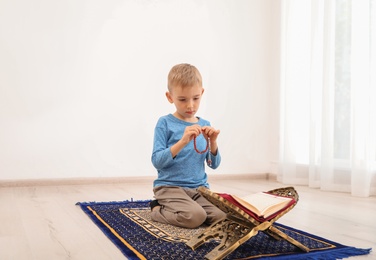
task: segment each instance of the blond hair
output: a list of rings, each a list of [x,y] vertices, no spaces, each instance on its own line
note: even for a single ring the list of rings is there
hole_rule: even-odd
[[[171,93],[172,88],[178,86],[182,87],[193,86],[197,84],[201,87],[202,87],[202,78],[200,73],[196,67],[192,65],[184,63],[182,64],[178,64],[172,67],[168,75],[168,89]]]

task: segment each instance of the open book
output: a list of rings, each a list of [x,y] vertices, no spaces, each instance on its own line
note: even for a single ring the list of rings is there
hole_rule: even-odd
[[[217,195],[219,195],[235,205],[259,221],[263,221],[272,219],[282,211],[286,209],[292,205],[296,202],[294,198],[280,196],[264,192],[259,192],[257,193],[248,195],[244,197],[238,197],[238,196],[220,193]]]

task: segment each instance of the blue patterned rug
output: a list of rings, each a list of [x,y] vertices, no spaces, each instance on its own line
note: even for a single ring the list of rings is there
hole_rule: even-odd
[[[193,229],[186,229],[158,223],[151,221],[150,214],[149,201],[124,201],[122,202],[107,202],[77,203],[82,209],[91,219],[121,251],[128,259],[169,259],[173,260],[178,259],[204,259],[205,255],[218,245],[218,241],[210,241],[201,246],[194,251],[184,244],[193,236],[201,232],[203,228]],[[250,239],[225,258],[226,259],[298,259],[340,259],[358,255],[364,255],[369,253],[372,249],[363,249],[346,246],[290,227],[275,223],[274,225],[281,230],[311,249],[310,253],[305,253],[289,243],[283,240],[277,241],[262,232]]]

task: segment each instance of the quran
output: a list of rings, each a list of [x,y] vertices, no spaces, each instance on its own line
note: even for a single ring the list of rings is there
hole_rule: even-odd
[[[296,202],[294,198],[281,196],[264,192],[259,192],[257,193],[251,194],[244,197],[240,197],[224,193],[218,193],[218,195],[227,200],[247,213],[256,219],[261,222],[269,220],[273,218],[281,212],[292,205]]]

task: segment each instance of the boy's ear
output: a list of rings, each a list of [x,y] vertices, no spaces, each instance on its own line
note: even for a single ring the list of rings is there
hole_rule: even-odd
[[[170,92],[166,92],[166,94],[165,94],[168,100],[172,105],[173,101],[173,100]]]

